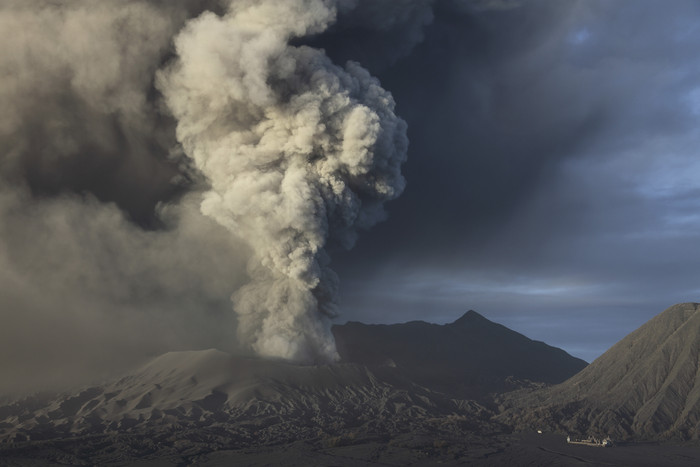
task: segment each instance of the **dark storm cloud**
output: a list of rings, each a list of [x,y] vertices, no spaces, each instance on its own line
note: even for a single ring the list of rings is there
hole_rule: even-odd
[[[584,138],[603,124],[606,115],[587,102],[588,97],[558,83],[549,74],[563,44],[561,30],[575,12],[575,4],[564,2],[541,2],[504,11],[467,10],[437,2],[435,17],[424,32],[425,38],[409,55],[379,74],[383,84],[394,93],[400,114],[409,122],[410,156],[404,171],[410,181],[403,198],[392,205],[393,222],[379,228],[388,238],[406,245],[419,255],[426,249],[416,247],[417,243],[452,245],[514,209],[538,182],[544,171],[558,160],[568,156]],[[561,113],[562,102],[567,104],[567,113]],[[369,43],[364,54],[374,53]],[[332,42],[328,53],[335,53]]]
[[[698,188],[698,94],[698,5],[692,2],[676,2],[671,6],[650,2],[621,3],[591,2],[531,2],[506,11],[469,11],[461,16],[440,7],[414,51],[380,73],[381,81],[396,96],[399,112],[409,121],[410,150],[405,172],[408,183],[404,196],[390,206],[390,221],[365,237],[351,256],[344,256],[339,271],[344,281],[344,303],[351,318],[389,322],[416,318],[449,322],[471,307],[516,329],[590,359],[655,314],[675,302],[697,300]],[[371,275],[362,266],[371,258],[377,259]]]

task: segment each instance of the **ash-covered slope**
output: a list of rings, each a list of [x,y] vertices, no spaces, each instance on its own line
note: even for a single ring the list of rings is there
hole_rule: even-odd
[[[628,335],[581,372],[562,384],[525,395],[513,395],[505,398],[504,405],[509,408],[501,418],[505,421],[516,424],[546,426],[574,432],[607,435],[620,439],[658,439],[671,438],[700,439],[700,304],[686,303],[671,307]]]
[[[389,325],[370,325],[354,322],[332,327],[342,361],[363,364],[371,367],[392,366],[409,379],[432,389],[463,397],[479,397],[490,392],[516,389],[524,380],[547,383],[559,383],[574,375],[587,365],[586,361],[573,357],[562,350],[528,338],[499,324],[493,323],[476,312],[470,310],[454,322],[444,325],[431,324],[421,321]]]
[[[466,401],[454,401],[400,378],[382,379],[365,367],[354,364],[302,366],[276,361],[236,357],[216,350],[172,352],[156,358],[137,370],[117,380],[77,392],[44,398],[37,397],[0,407],[0,441],[6,445],[41,440],[65,440],[78,437],[128,437],[130,443],[139,443],[142,435],[159,444],[158,449],[175,444],[209,450],[282,443],[308,439],[321,439],[358,430],[362,433],[397,433],[420,430],[447,416],[448,424],[461,423],[462,429],[474,430],[492,415],[478,404]],[[149,444],[144,449],[157,449]]]
[[[366,326],[354,323],[334,328],[345,362],[333,365],[302,366],[281,361],[238,357],[215,350],[166,353],[113,381],[69,393],[32,397],[0,407],[0,458],[15,459],[30,458],[45,466],[53,462],[74,465],[126,465],[140,459],[168,459],[172,465],[190,465],[213,453],[303,443],[318,452],[347,445],[363,445],[372,459],[373,446],[382,446],[389,457],[408,455],[405,461],[429,454],[441,461],[495,452],[491,434],[508,432],[509,428],[493,419],[493,410],[467,397],[505,387],[522,387],[523,382],[508,377],[542,381],[563,379],[562,372],[571,374],[586,363],[493,323],[471,311],[455,322],[442,326],[416,322],[393,326]]]

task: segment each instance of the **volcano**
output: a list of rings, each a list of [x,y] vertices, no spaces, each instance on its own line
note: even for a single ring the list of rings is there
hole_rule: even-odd
[[[505,413],[500,417],[503,421],[523,428],[539,426],[554,430],[613,437],[617,439],[653,440],[664,439],[700,439],[700,303],[686,303],[672,306],[621,340],[581,372],[561,384],[528,394],[516,393],[504,397]]]
[[[441,464],[498,465],[568,465],[574,462],[611,465],[699,465],[700,450],[657,444],[661,440],[697,440],[699,413],[698,354],[700,326],[700,304],[675,305],[625,338],[589,366],[561,350],[530,339],[470,311],[453,323],[440,325],[418,322],[390,325],[347,324],[333,328],[342,362],[330,365],[297,365],[285,361],[237,356],[213,349],[165,353],[117,378],[79,390],[58,394],[37,394],[0,406],[0,459],[10,465],[300,465],[428,465]],[[565,433],[612,437],[617,441],[655,441],[612,451],[566,445]]]
[[[32,396],[0,407],[0,455],[13,459],[28,457],[41,463],[104,464],[152,459],[176,465],[209,459],[215,453],[227,453],[222,465],[247,461],[238,457],[243,450],[276,450],[275,446],[291,446],[300,443],[316,455],[354,446],[356,460],[379,449],[390,463],[403,457],[410,463],[431,452],[432,459],[459,459],[493,453],[502,447],[491,436],[509,430],[499,422],[492,421],[495,413],[484,395],[495,389],[512,389],[558,382],[577,372],[586,363],[557,349],[529,339],[470,311],[454,322],[443,326],[421,322],[379,326],[351,323],[333,328],[343,360],[339,364],[301,366],[283,361],[235,356],[214,349],[165,353],[116,379],[68,393]],[[327,460],[335,466],[340,461],[337,456]],[[269,462],[278,464],[282,458],[272,458]]]

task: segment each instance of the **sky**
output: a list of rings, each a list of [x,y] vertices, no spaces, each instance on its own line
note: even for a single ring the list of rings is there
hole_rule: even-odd
[[[389,205],[390,220],[364,235],[355,249],[338,260],[347,319],[386,322],[414,319],[448,323],[470,308],[525,335],[563,348],[590,362],[621,338],[673,303],[698,300],[697,248],[700,166],[697,155],[700,84],[697,56],[699,6],[693,2],[592,2],[525,2],[510,9],[472,12],[462,16],[438,4],[424,39],[411,53],[377,74],[397,100],[398,112],[408,120],[410,147],[404,170],[408,183],[404,195]]]
[[[331,0],[91,1],[9,0],[0,7],[0,57],[0,367],[7,377],[0,390],[20,390],[68,383],[107,374],[162,351],[212,347],[308,362],[334,358],[329,325],[342,322],[390,323],[417,320],[447,324],[471,308],[491,320],[591,362],[632,330],[675,303],[698,300],[700,164],[695,154],[700,138],[699,5],[694,1],[426,0]]]

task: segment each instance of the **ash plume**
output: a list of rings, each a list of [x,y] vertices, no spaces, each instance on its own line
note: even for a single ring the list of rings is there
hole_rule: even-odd
[[[337,360],[329,319],[336,315],[337,277],[329,267],[329,259],[325,249],[330,238],[349,248],[355,241],[358,229],[368,228],[384,218],[383,203],[399,195],[405,185],[399,169],[407,154],[406,123],[394,114],[394,98],[356,62],[334,65],[321,49],[291,45],[290,40],[321,33],[336,21],[338,2],[315,0],[233,1],[223,17],[208,12],[189,22],[174,40],[178,59],[158,75],[158,86],[177,122],[177,138],[212,187],[203,195],[202,211],[248,242],[253,252],[247,268],[251,281],[232,296],[239,323],[238,338],[260,355],[304,362]]]
[[[337,313],[336,294],[339,280],[330,268],[329,243],[351,248],[359,232],[384,219],[383,203],[401,194],[405,182],[399,171],[407,151],[406,124],[395,115],[393,98],[363,67],[365,61],[395,61],[422,40],[422,28],[431,21],[434,1],[294,0],[290,1],[206,0],[7,0],[0,7],[0,106],[0,291],[2,310],[0,361],[6,380],[17,390],[51,380],[60,385],[79,382],[97,369],[129,364],[142,355],[170,350],[214,346],[235,350],[241,345],[261,354],[304,362],[333,360],[336,355],[328,320]],[[363,65],[344,59],[333,62],[322,49],[336,32],[350,30],[355,38],[359,29],[370,31],[377,40],[376,56],[360,56]]]

